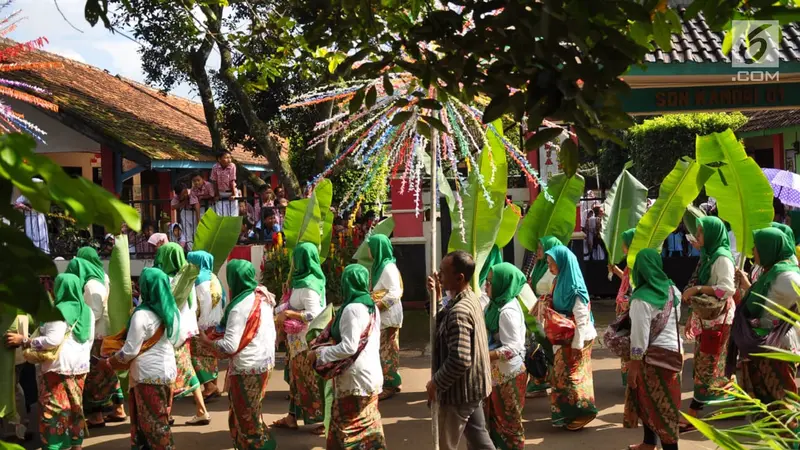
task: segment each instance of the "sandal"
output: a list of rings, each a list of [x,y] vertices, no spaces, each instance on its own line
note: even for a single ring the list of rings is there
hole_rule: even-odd
[[[203,396],[204,400],[204,402],[208,402],[220,397],[221,396],[219,390],[216,390],[210,394],[206,395]]]
[[[566,426],[566,429],[570,431],[578,431],[584,428],[585,426],[597,417],[595,415],[578,418]]]
[[[296,422],[293,426],[289,424],[288,420],[288,416],[273,422],[271,426],[275,428],[285,429],[296,430],[299,428]]]
[[[540,391],[527,392],[525,396],[525,397],[529,399],[546,397],[548,393],[547,394],[547,390],[542,390]]]
[[[686,433],[694,431],[696,431],[696,428],[691,423],[685,422],[679,422],[679,433]]]
[[[110,414],[106,416],[105,415],[104,419],[106,423],[121,423],[126,421],[127,420],[127,416],[115,416]]]
[[[320,426],[314,428],[310,430],[310,433],[317,436],[324,436],[325,434],[325,429],[324,425],[320,425]]]

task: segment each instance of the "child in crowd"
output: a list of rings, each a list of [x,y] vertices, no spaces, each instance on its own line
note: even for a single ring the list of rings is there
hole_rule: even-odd
[[[238,196],[236,185],[236,167],[232,160],[231,152],[226,150],[219,154],[217,158],[217,163],[212,167],[210,180],[214,185],[215,193],[214,197],[216,202],[216,213],[221,216],[237,216],[239,211],[237,202],[234,198]]]
[[[265,208],[263,214],[263,218],[261,222],[261,228],[262,238],[266,243],[271,244],[277,243],[280,238],[280,242],[283,242],[282,233],[282,229],[277,220],[277,214],[274,208]],[[281,235],[279,239],[277,235]]]
[[[260,219],[262,216],[262,209],[268,207],[275,207],[275,195],[272,189],[265,183],[257,189],[259,193],[254,203],[254,211],[255,217]]]
[[[285,198],[278,198],[277,203],[277,212],[276,210],[277,215],[276,219],[278,224],[280,225],[281,229],[283,229],[285,216],[288,205],[288,200]]]
[[[253,225],[250,221],[245,219],[242,223],[241,230],[238,242],[240,244],[248,244],[252,241],[257,239],[256,235],[253,231]]]
[[[50,254],[49,236],[46,218],[45,214],[32,209],[31,204],[25,196],[19,196],[16,200],[14,208],[22,212],[25,218],[25,233],[34,244],[38,248],[46,254]],[[42,178],[34,177],[32,180],[36,183],[43,183]]]
[[[243,199],[239,201],[238,215],[242,217],[246,217],[246,219],[253,223],[257,222],[256,218],[255,209],[252,205],[248,203]]]
[[[170,227],[169,240],[171,242],[177,243],[186,251],[188,246],[186,238],[183,232],[183,229],[181,225],[177,223],[173,223]]]
[[[174,195],[171,201],[172,213],[172,223],[182,223],[181,229],[185,242],[192,242],[196,228],[200,221],[201,215],[199,202],[197,198],[184,182],[179,182],[174,189]]]
[[[214,186],[211,182],[204,180],[202,176],[198,173],[193,173],[191,176],[191,182],[192,186],[191,190],[191,194],[198,200],[200,213],[201,216],[205,212],[207,207],[213,207],[213,203],[215,195],[215,191]]]

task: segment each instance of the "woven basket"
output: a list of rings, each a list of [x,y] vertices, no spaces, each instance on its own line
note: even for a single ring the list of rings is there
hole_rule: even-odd
[[[691,307],[693,312],[702,320],[711,320],[720,316],[728,300],[722,300],[712,296],[702,295],[700,296],[695,296],[691,297]]]

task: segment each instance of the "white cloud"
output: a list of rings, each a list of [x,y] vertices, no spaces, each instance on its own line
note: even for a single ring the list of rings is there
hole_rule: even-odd
[[[139,45],[136,43],[123,38],[123,41],[115,40],[107,40],[95,43],[93,47],[107,53],[111,60],[113,69],[109,68],[109,72],[115,72],[126,77],[142,81],[143,75],[141,68],[141,60],[138,52]]]
[[[50,46],[46,46],[47,51],[78,62],[86,63],[86,59],[78,52],[74,50],[66,48]]]

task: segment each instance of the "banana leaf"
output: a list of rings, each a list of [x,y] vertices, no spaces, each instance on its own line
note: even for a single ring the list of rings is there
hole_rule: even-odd
[[[686,206],[695,199],[714,170],[707,166],[702,165],[688,157],[676,162],[675,166],[663,181],[659,190],[659,196],[656,201],[640,220],[631,246],[627,258],[628,267],[633,268],[637,254],[641,250],[646,248],[659,249],[664,241],[671,232],[675,230],[682,220]]]
[[[15,350],[7,347],[4,344],[0,346],[0,418],[10,418],[16,416],[16,403],[15,399],[16,387],[15,358]],[[17,308],[6,304],[0,304],[0,328],[4,336],[6,332],[17,332]]]
[[[499,136],[490,132],[487,136],[487,144],[480,153],[478,167],[473,167],[469,175],[465,192],[461,194],[463,207],[466,233],[466,237],[463,242],[460,232],[452,232],[448,247],[448,252],[462,250],[471,254],[475,261],[475,273],[472,280],[473,289],[478,293],[478,279],[481,269],[497,238],[506,197],[507,187],[507,163],[504,145]],[[494,124],[498,131],[503,128],[498,119]],[[491,200],[491,205],[487,200],[484,195],[484,188]],[[457,205],[450,203],[450,209],[454,211]],[[479,176],[483,179],[483,188],[481,185]]]
[[[217,215],[212,209],[206,211],[198,225],[194,239],[193,250],[203,250],[213,255],[214,259],[214,273],[217,274],[237,242],[241,231],[242,217],[225,217]]]
[[[110,324],[109,334],[116,334],[126,327],[129,319],[133,305],[132,300],[132,292],[130,268],[130,261],[128,237],[124,235],[115,236],[115,243],[112,252],[109,265],[108,273],[110,285],[108,303],[109,320]]]
[[[575,226],[576,216],[576,207],[583,193],[584,185],[584,178],[578,174],[568,178],[563,174],[558,174],[548,179],[547,190],[553,201],[548,200],[545,195],[539,195],[523,219],[518,232],[518,239],[521,245],[529,251],[536,252],[538,247],[538,240],[544,236],[552,235],[568,246]]]
[[[308,331],[306,337],[307,342],[309,343],[319,335],[327,326],[333,318],[334,314],[334,307],[332,303],[328,303],[325,309],[312,320],[308,325],[307,329]]]
[[[292,251],[300,242],[309,242],[315,244],[320,251],[321,260],[325,259],[329,251],[332,228],[333,215],[330,211],[330,206],[332,199],[332,185],[329,179],[323,179],[315,188],[310,197],[289,202],[284,221],[284,234],[286,238],[286,247]]]
[[[367,240],[365,239],[359,246],[353,257],[355,261],[369,269],[371,268],[373,260],[368,249]],[[383,235],[388,236],[392,234],[395,224],[393,217],[388,217],[374,226],[369,235]]]
[[[172,292],[179,310],[194,292],[193,290],[196,279],[199,274],[199,267],[191,263],[187,263],[181,268],[172,281]]]
[[[332,183],[327,179],[323,179],[316,187],[312,193],[312,197],[317,203],[319,208],[321,220],[320,225],[320,231],[321,235],[319,252],[321,261],[325,261],[329,253],[331,244],[334,214],[330,210],[332,199],[333,190]]]
[[[508,204],[503,210],[502,219],[495,244],[500,250],[510,243],[517,231],[517,228],[521,219],[521,210],[519,206],[512,204]]]
[[[753,230],[769,227],[774,215],[773,206],[773,190],[770,183],[757,163],[747,155],[744,148],[731,130],[725,131],[695,138],[698,163],[707,164],[716,162],[723,163],[706,182],[706,192],[716,199],[720,217],[730,223],[733,232],[736,238],[737,251],[751,259],[753,255]],[[739,264],[745,263],[743,257]]]
[[[689,233],[695,237],[697,233],[697,219],[706,216],[704,212],[693,204],[689,204],[686,209],[684,213],[683,220],[684,225]]]
[[[601,222],[601,236],[607,248],[610,263],[617,264],[624,258],[622,247],[623,243],[620,235],[627,229],[635,227],[646,211],[648,189],[630,173],[626,167],[618,177],[609,191],[603,206],[605,213]]]

